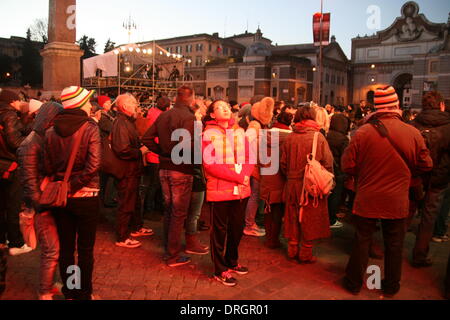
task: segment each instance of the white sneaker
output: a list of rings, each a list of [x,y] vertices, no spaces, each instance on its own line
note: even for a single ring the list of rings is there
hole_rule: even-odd
[[[53,294],[51,293],[47,293],[49,294],[45,294],[39,295],[39,300],[53,300]]]
[[[128,248],[137,248],[141,246],[142,244],[142,243],[134,239],[129,238],[122,242],[116,242],[115,245],[119,247]]]
[[[262,232],[257,229],[251,228],[247,228],[247,226],[244,230],[244,234],[248,236],[262,237],[265,236],[265,232],[266,231]]]
[[[25,244],[20,248],[9,248],[9,254],[12,256],[16,256],[27,253],[31,252],[33,249],[26,244]]]
[[[335,229],[342,228],[344,226],[343,223],[342,223],[338,221],[336,221],[336,223],[330,226],[331,229]]]

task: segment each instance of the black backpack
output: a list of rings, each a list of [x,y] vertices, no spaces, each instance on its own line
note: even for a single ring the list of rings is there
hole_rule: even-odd
[[[441,157],[442,149],[441,144],[443,140],[442,131],[437,128],[428,128],[420,130],[421,134],[425,141],[426,145],[430,152],[430,155],[433,161],[433,166],[436,167],[441,159]]]

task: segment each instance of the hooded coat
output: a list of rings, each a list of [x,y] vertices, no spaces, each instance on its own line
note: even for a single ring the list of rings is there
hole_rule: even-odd
[[[301,226],[299,222],[299,213],[302,194],[305,168],[307,163],[307,157],[312,151],[313,142],[315,133],[320,131],[320,128],[315,121],[309,121],[314,124],[310,126],[295,125],[294,132],[289,135],[281,149],[281,155],[280,166],[287,179],[283,194],[283,198],[286,205],[284,232],[286,239],[298,240],[303,239],[309,241],[330,237],[328,208],[327,199],[320,199],[317,207],[313,207],[313,201],[309,201],[309,204],[303,208],[303,213]],[[333,157],[325,137],[319,133],[316,155],[316,160],[320,162],[328,171],[333,172]]]
[[[78,109],[65,110],[55,118],[53,127],[47,130],[45,135],[44,152],[45,175],[53,178],[57,181],[63,180],[68,163],[72,146],[74,142],[74,135],[87,121],[88,124],[81,140],[80,148],[76,156],[72,173],[69,179],[70,187],[70,194],[74,194],[85,187],[92,189],[98,189],[99,185],[98,172],[101,165],[101,142],[99,129],[95,121],[88,116],[85,111]]]
[[[347,135],[350,129],[351,122],[347,117],[342,114],[335,114],[331,119],[330,125],[330,129],[328,133],[326,138],[334,158],[334,165],[335,171],[340,170],[340,166],[341,158],[345,150],[349,143],[349,140]]]
[[[28,208],[33,208],[37,211],[39,211],[39,201],[41,194],[40,185],[44,177],[43,172],[43,152],[45,132],[51,125],[55,117],[63,111],[63,106],[54,102],[50,102],[43,105],[39,111],[35,119],[34,125],[30,134],[21,144],[17,151],[17,153],[20,169],[20,178],[23,189],[23,196],[25,204]]]
[[[344,152],[341,162],[342,171],[355,177],[356,197],[354,202],[353,213],[364,218],[379,219],[405,219],[409,213],[409,189],[412,175],[411,170],[416,173],[423,173],[431,170],[433,165],[429,152],[419,131],[415,128],[403,122],[400,115],[392,112],[386,113],[375,112],[372,116],[380,120],[388,130],[389,134],[408,159],[411,169],[410,169],[402,158],[387,139],[382,137],[371,124],[365,124],[357,130],[349,145]]]
[[[433,169],[429,176],[429,183],[431,187],[444,188],[450,181],[450,114],[447,112],[443,112],[438,109],[434,109],[432,110],[424,110],[418,115],[412,123],[412,125],[422,132],[429,129],[434,129],[436,132],[435,136],[435,141],[428,141],[433,163]]]

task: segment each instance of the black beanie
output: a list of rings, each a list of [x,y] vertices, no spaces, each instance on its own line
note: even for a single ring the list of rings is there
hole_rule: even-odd
[[[9,90],[2,90],[0,93],[0,102],[2,102],[8,104],[9,104],[15,101],[20,101],[20,97],[14,92]]]

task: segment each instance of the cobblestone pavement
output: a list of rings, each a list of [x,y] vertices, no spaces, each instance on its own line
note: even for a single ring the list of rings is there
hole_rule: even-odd
[[[263,238],[257,238],[244,236],[240,248],[240,263],[249,267],[250,273],[245,276],[237,276],[239,282],[237,286],[232,288],[225,287],[211,278],[213,271],[210,255],[202,256],[193,256],[191,264],[177,268],[169,268],[162,262],[162,221],[146,221],[146,225],[155,230],[155,235],[143,240],[143,247],[136,249],[125,249],[114,246],[114,238],[113,212],[109,212],[106,219],[99,225],[95,250],[94,294],[103,300],[270,300],[376,300],[383,299],[379,291],[364,288],[359,296],[354,296],[341,289],[340,282],[347,262],[353,236],[352,226],[346,223],[343,229],[334,230],[332,238],[318,242],[314,249],[319,261],[313,265],[301,265],[286,259],[286,249],[271,250],[263,247]],[[408,262],[415,238],[413,233],[409,232],[406,239],[401,292],[394,299],[405,300],[442,299],[443,283],[449,251],[449,243],[431,245],[431,255],[435,262],[433,266],[425,269],[413,269]],[[31,253],[16,257],[8,257],[7,289],[1,298],[5,300],[36,300],[39,253],[39,249]],[[209,242],[209,232],[203,232],[199,235],[205,244]],[[370,260],[369,264],[378,264],[383,269],[382,260]]]

